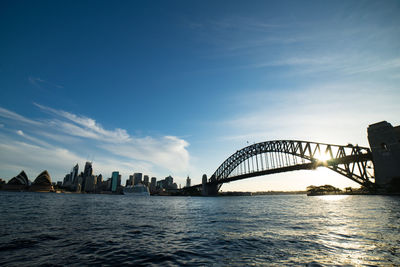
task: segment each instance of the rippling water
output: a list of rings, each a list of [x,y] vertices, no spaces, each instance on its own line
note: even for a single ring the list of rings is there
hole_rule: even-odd
[[[238,197],[137,197],[118,195],[96,195],[0,192],[0,266],[66,265],[70,266],[95,265],[179,265],[222,266],[230,265],[311,265],[315,266],[346,265],[400,265],[400,198],[384,196],[332,196],[310,197],[297,195]]]

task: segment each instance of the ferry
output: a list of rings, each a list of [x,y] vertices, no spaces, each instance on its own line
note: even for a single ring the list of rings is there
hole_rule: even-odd
[[[148,187],[142,184],[138,184],[133,186],[131,185],[127,186],[123,189],[123,193],[126,195],[144,196],[150,196],[150,193]]]

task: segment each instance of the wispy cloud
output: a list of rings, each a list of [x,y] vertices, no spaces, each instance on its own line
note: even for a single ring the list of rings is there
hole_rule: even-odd
[[[399,122],[395,114],[400,114],[400,109],[397,103],[400,98],[400,92],[397,87],[376,88],[374,84],[362,83],[333,83],[329,85],[318,84],[301,90],[261,91],[247,92],[238,96],[235,101],[238,108],[242,112],[235,114],[232,118],[220,124],[228,128],[231,135],[224,136],[222,140],[264,141],[268,139],[301,139],[317,141],[345,143],[352,142],[367,145],[366,128],[370,123],[386,120],[395,124]]]
[[[134,160],[137,159],[149,162],[157,162],[157,164],[165,168],[177,171],[186,171],[189,163],[189,154],[186,149],[189,144],[186,141],[173,136],[165,136],[157,139],[150,137],[133,139],[123,144],[108,144],[102,145],[103,148],[117,155],[123,156]]]
[[[36,107],[50,115],[50,118],[39,121],[26,118],[16,113],[0,107],[0,116],[19,122],[26,122],[25,127],[17,123],[18,128],[13,131],[14,136],[9,134],[12,129],[3,127],[2,131],[6,133],[0,142],[2,149],[0,155],[0,161],[4,161],[4,164],[13,165],[13,161],[19,156],[21,162],[34,168],[35,164],[39,166],[51,166],[46,168],[52,169],[53,162],[57,173],[61,173],[61,164],[66,172],[77,160],[84,161],[82,156],[92,155],[99,170],[120,170],[123,175],[131,174],[133,170],[150,172],[157,176],[162,170],[164,176],[168,173],[178,173],[187,171],[189,164],[188,142],[175,136],[145,137],[137,137],[129,135],[125,129],[108,130],[91,118],[52,108],[35,103]],[[34,160],[28,153],[32,152],[40,156]],[[24,157],[23,150],[27,151]],[[106,164],[113,164],[112,166]]]
[[[345,72],[349,74],[364,73],[370,73],[383,71],[387,70],[400,69],[400,57],[397,58],[384,60],[369,62],[363,65],[359,66],[354,66],[345,68],[344,71]]]
[[[59,89],[64,88],[63,86],[56,84],[40,78],[38,77],[29,76],[28,79],[29,82],[33,85],[38,88],[43,89],[50,87],[58,88]]]
[[[294,56],[282,57],[281,59],[262,62],[245,65],[240,68],[245,69],[258,69],[263,68],[286,67],[292,68],[285,73],[301,75],[314,73],[329,72],[329,74],[335,73],[338,75],[349,75],[366,74],[384,72],[391,77],[390,72],[397,71],[400,69],[400,58],[381,58],[367,57],[355,53],[355,54],[350,57],[346,57],[342,55],[323,55],[325,54],[306,56]]]
[[[0,107],[0,117],[6,118],[16,122],[25,123],[35,125],[41,125],[41,123],[37,121],[30,119],[27,118],[12,111]]]
[[[111,142],[125,142],[130,140],[131,138],[126,130],[118,128],[112,131],[106,130],[98,123],[93,119],[83,116],[79,116],[62,110],[58,110],[35,103],[33,104],[41,109],[41,110],[46,111],[59,116],[73,122],[74,124],[66,122],[58,121],[54,121],[52,122],[62,127],[67,133],[83,137],[94,138],[99,140],[103,140]]]

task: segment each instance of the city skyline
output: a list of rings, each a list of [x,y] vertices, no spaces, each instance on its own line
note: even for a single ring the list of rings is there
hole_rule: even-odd
[[[344,145],[350,143],[368,147],[367,125],[384,120],[399,126],[400,71],[400,4],[396,1],[340,1],[330,2],[308,1],[254,1],[251,5],[240,1],[220,2],[184,2],[176,1],[149,3],[71,2],[53,3],[39,1],[20,4],[5,0],[0,11],[0,31],[3,39],[0,59],[0,178],[10,179],[23,170],[30,176],[44,169],[48,170],[54,181],[61,181],[75,163],[82,167],[89,160],[95,162],[95,172],[108,176],[117,169],[122,176],[122,185],[133,172],[147,173],[150,177],[173,176],[177,183],[184,185],[189,174],[192,184],[200,184],[202,175],[210,176],[227,157],[249,144],[270,140],[295,139]],[[222,191],[304,190],[308,185],[331,184],[341,188],[359,185],[346,178],[322,168],[315,171],[301,171],[248,179],[224,185]]]

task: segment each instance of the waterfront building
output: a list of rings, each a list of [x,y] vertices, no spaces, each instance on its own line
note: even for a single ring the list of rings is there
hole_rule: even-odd
[[[7,184],[3,185],[3,189],[5,190],[16,191],[22,191],[27,190],[31,183],[28,178],[28,177],[24,171],[22,170],[18,175],[9,180]]]
[[[159,189],[164,189],[165,187],[165,180],[159,180],[161,181],[157,181],[156,184],[156,188]]]
[[[118,183],[118,177],[120,176],[118,171],[114,171],[113,173],[112,171],[111,184],[111,190],[112,192],[116,192]]]
[[[167,188],[169,186],[172,186],[173,182],[173,177],[169,175],[169,176],[165,178]]]
[[[72,168],[71,173],[71,183],[74,185],[76,185],[78,182],[79,166],[78,163]]]
[[[104,191],[106,190],[105,185],[104,181],[103,183],[103,178],[102,174],[99,174],[96,179],[95,192],[98,193],[104,190]]]
[[[149,185],[149,176],[148,175],[144,175],[143,180],[143,184],[148,187]]]
[[[53,191],[54,189],[52,185],[51,178],[47,170],[45,170],[37,176],[37,177],[34,181],[29,190],[31,191],[38,192],[46,192]]]
[[[90,162],[86,162],[83,175],[85,177],[91,176],[93,173],[92,163]]]
[[[83,174],[82,175],[82,181],[81,188],[84,190],[86,187],[86,181],[89,180],[87,179],[93,175],[93,173],[92,162],[88,162],[90,161],[86,162]]]
[[[66,174],[63,180],[62,186],[63,185],[65,187],[69,187],[71,184],[71,174]]]
[[[95,183],[100,185],[103,181],[102,173],[101,175],[100,173],[97,177],[97,182]]]
[[[108,178],[105,182],[106,187],[105,191],[111,191],[111,178]]]
[[[127,179],[126,186],[133,185],[134,183],[134,175],[129,175],[129,178]]]
[[[136,185],[140,183],[142,183],[142,173],[134,173],[134,185]]]
[[[83,191],[89,193],[93,192],[95,191],[95,187],[97,182],[97,177],[93,175],[89,175],[91,176],[86,177],[85,187],[84,187]]]
[[[8,183],[9,184],[21,185],[25,185],[29,186],[30,184],[30,182],[25,172],[22,170],[19,174],[11,179],[10,180]]]
[[[75,184],[74,190],[78,193],[80,193],[82,189],[82,185],[83,181],[82,173],[78,175],[76,179],[76,186]]]
[[[79,171],[79,167],[78,163],[72,168],[71,173],[71,175],[70,180],[71,178],[71,182],[74,186],[77,182],[77,179]]]
[[[190,180],[189,176],[187,176],[186,183],[186,187],[190,187],[191,185],[191,178]]]
[[[150,186],[150,192],[153,193],[156,191],[157,181],[156,177],[152,177],[151,179]]]

